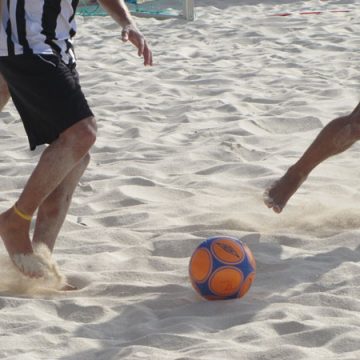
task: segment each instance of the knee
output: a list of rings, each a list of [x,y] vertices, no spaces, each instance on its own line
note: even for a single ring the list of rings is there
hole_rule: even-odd
[[[1,97],[7,100],[10,98],[10,93],[8,87],[6,83],[2,83],[1,85],[0,83],[0,93]]]
[[[96,122],[94,117],[89,117],[77,123],[71,127],[61,134],[61,139],[66,142],[71,144],[74,147],[81,153],[87,153],[91,146],[95,143],[97,130]],[[85,155],[84,160],[88,159],[88,155]]]
[[[94,117],[93,117],[80,121],[76,130],[77,136],[78,141],[85,147],[89,149],[95,142],[96,141],[96,137],[97,129],[96,122]]]
[[[10,97],[10,94],[9,89],[6,82],[3,78],[1,74],[0,75],[0,109],[1,109],[5,106],[8,101]]]
[[[354,112],[348,117],[350,118],[351,130],[354,137],[358,140],[360,139],[360,111],[356,112]]]

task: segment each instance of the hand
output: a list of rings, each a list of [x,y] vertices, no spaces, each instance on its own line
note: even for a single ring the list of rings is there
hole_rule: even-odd
[[[144,65],[147,66],[147,65],[152,66],[153,63],[152,58],[152,53],[148,46],[146,41],[144,37],[140,31],[134,26],[134,25],[131,24],[127,25],[123,28],[121,36],[122,36],[122,41],[126,42],[129,41],[138,49],[138,54],[139,56],[144,58]]]

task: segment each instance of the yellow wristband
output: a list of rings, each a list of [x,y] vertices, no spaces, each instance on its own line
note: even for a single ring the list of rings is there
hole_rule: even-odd
[[[30,221],[32,220],[32,216],[29,215],[24,213],[17,208],[16,204],[12,207],[14,208],[14,212],[20,217],[25,220]]]

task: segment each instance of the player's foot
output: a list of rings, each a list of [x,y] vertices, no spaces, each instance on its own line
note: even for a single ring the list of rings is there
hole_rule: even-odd
[[[38,256],[34,255],[29,236],[30,221],[23,218],[17,214],[13,207],[0,215],[0,235],[4,243],[6,249],[10,257],[14,264],[24,275],[37,278],[43,276],[43,264],[41,260]]]
[[[273,183],[264,193],[264,202],[268,207],[273,209],[274,212],[279,213],[283,210],[288,201],[301,185],[305,181],[306,177],[300,173],[290,168],[283,177]]]

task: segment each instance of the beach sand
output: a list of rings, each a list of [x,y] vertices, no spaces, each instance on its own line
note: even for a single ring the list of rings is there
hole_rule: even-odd
[[[348,151],[325,162],[316,169],[279,215],[266,208],[262,199],[263,191],[298,158],[324,125],[334,118],[352,111],[359,100],[360,65],[360,10],[356,0],[331,1],[199,0],[196,4],[197,19],[193,22],[178,20],[136,19],[154,51],[154,67],[145,69],[134,48],[121,42],[119,29],[109,17],[80,18],[76,46],[82,85],[98,121],[98,139],[92,151],[92,161],[77,190],[70,211],[56,245],[53,257],[66,280],[79,288],[75,292],[60,292],[58,279],[30,282],[18,275],[9,262],[2,245],[0,256],[0,360],[113,360],[117,359],[186,360],[214,359],[269,360],[325,359],[360,360],[360,244],[359,165],[360,147],[357,143]],[[205,238],[217,235],[237,236],[250,247],[257,261],[257,277],[248,294],[240,300],[206,302],[194,292],[188,278],[188,262],[193,251]],[[30,153],[19,116],[10,102],[0,115],[0,211],[5,210],[14,203],[43,148]],[[324,11],[318,15],[303,15],[299,13],[314,10]],[[272,16],[285,13],[290,16]]]

